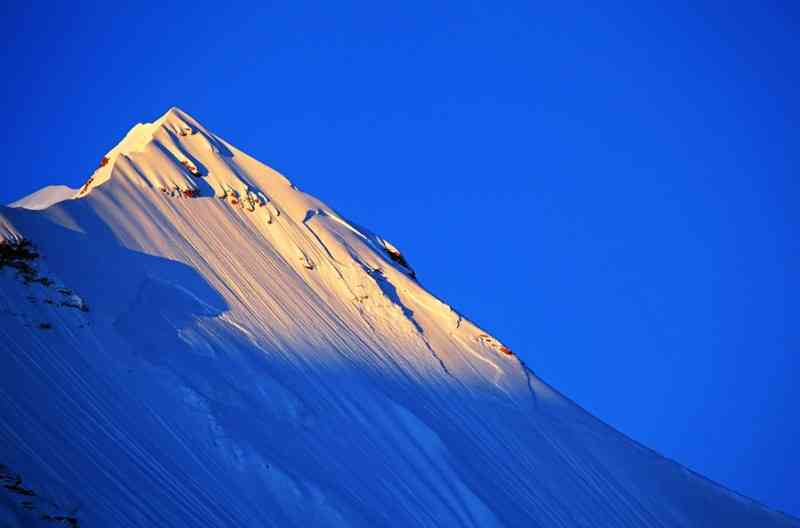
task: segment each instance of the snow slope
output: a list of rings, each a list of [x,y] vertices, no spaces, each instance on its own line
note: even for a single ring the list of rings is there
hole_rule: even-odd
[[[174,107],[152,124],[136,125],[74,197],[40,211],[0,208],[0,237],[9,241],[0,280],[0,461],[39,501],[22,511],[23,494],[0,490],[0,525],[23,526],[33,510],[87,527],[396,526],[551,527],[800,526],[799,522],[731,492],[640,446],[597,420],[542,382],[499,341],[426,291],[398,250],[384,239],[350,222],[276,172],[232,146]],[[23,238],[32,242],[34,254],[10,249]]]
[[[78,190],[62,185],[49,185],[9,205],[11,207],[19,207],[36,210],[44,209],[62,201],[73,198]]]

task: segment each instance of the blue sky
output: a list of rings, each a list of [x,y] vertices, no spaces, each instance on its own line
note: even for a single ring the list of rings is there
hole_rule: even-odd
[[[641,442],[711,478],[773,507],[800,516],[796,482],[800,470],[797,375],[800,365],[798,213],[800,15],[796,7],[715,2],[588,6],[570,2],[414,2],[289,2],[270,5],[194,1],[145,6],[55,2],[34,6],[6,5],[1,8],[3,92],[0,102],[4,161],[0,202],[7,203],[49,183],[82,184],[107,150],[135,123],[154,119],[175,104],[236,145],[268,163],[348,217],[380,233],[404,251],[424,285],[508,343],[542,377],[602,419]]]

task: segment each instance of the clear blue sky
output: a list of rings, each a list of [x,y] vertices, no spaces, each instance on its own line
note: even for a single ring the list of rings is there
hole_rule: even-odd
[[[1,8],[3,92],[0,101],[3,147],[0,201],[6,203],[49,183],[81,184],[103,156],[135,122],[152,120],[176,104],[229,141],[270,164],[350,218],[384,235],[404,251],[425,285],[509,344],[538,374],[599,417],[643,443],[721,483],[774,507],[799,516],[800,364],[798,208],[800,9],[792,2],[675,2],[606,4],[601,8],[566,2],[312,2],[286,2],[271,6],[193,2],[159,2],[150,6],[49,2],[31,8],[9,1]]]

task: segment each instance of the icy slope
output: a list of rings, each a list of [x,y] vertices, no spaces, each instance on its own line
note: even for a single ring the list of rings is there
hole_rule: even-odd
[[[319,201],[295,188],[286,178],[223,141],[180,110],[173,109],[152,124],[138,125],[111,151],[76,196],[42,211],[0,208],[0,234],[6,239],[0,286],[0,461],[35,491],[48,515],[73,516],[81,526],[147,527],[332,526],[540,526],[544,527],[705,526],[800,526],[798,522],[734,494],[639,446],[601,423],[541,382],[501,343],[420,287],[409,264],[392,244],[351,223]],[[10,519],[23,500],[11,490],[0,496]]]

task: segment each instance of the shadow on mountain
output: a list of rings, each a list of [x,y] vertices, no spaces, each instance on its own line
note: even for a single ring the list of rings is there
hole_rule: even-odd
[[[173,145],[183,156],[183,161],[179,159],[159,141],[154,141],[153,145],[159,149],[165,157],[171,160],[177,165],[182,165],[184,169],[193,179],[200,191],[201,195],[208,196],[213,196],[214,192],[210,185],[203,179],[208,176],[209,172],[208,168],[194,156],[183,146],[181,142],[175,139],[174,133],[170,132],[170,137],[173,141]]]
[[[117,519],[136,519],[141,526],[270,526],[352,526],[417,525],[468,526],[574,526],[629,526],[683,525],[764,526],[772,514],[691,474],[678,465],[636,445],[560,398],[542,399],[538,406],[528,405],[531,377],[515,386],[519,396],[491,383],[471,383],[470,371],[462,369],[457,377],[427,367],[428,351],[413,348],[415,340],[365,342],[359,350],[347,337],[347,326],[332,324],[325,334],[344,339],[324,339],[302,325],[292,336],[251,331],[246,310],[230,314],[226,300],[191,266],[121,246],[119,239],[141,240],[159,226],[132,221],[124,238],[108,228],[117,215],[148,214],[147,204],[132,212],[112,193],[96,189],[91,196],[40,211],[2,210],[42,254],[43,264],[87,301],[98,327],[84,335],[55,332],[31,342],[30,330],[19,324],[8,324],[1,380],[0,449],[1,459],[26,462],[25,454],[50,454],[46,471],[76,489],[75,496],[89,501],[82,511],[99,513],[110,504]],[[392,283],[373,274],[382,292],[420,329]],[[127,345],[142,359],[123,357]],[[25,438],[29,444],[12,443],[8,438]],[[37,472],[26,470],[26,477],[36,482]]]
[[[149,337],[138,341],[143,345],[152,345],[153,333],[149,328],[133,328],[153,318],[156,313],[170,313],[172,332],[198,318],[217,316],[229,309],[227,302],[196,270],[183,263],[133,250],[120,244],[117,237],[93,209],[90,200],[75,200],[62,203],[42,211],[32,211],[20,209],[4,209],[5,213],[40,253],[48,272],[54,274],[79,295],[92,307],[92,312],[104,319],[127,321],[120,326],[133,335],[143,334]],[[129,317],[133,309],[141,317],[136,324]],[[155,331],[159,328],[156,316]]]

